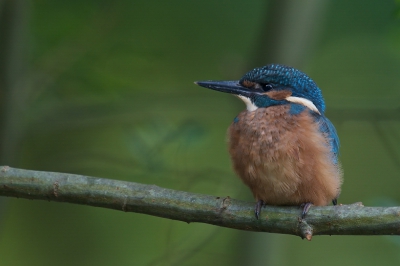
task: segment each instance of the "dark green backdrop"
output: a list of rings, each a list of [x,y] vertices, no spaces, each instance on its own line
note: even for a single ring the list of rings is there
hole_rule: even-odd
[[[286,6],[259,0],[239,1],[98,1],[0,0],[0,36],[1,164],[36,170],[66,172],[147,183],[175,189],[253,201],[250,191],[234,176],[226,147],[226,130],[232,120],[245,106],[232,96],[203,89],[194,85],[192,81],[208,79],[237,79],[251,68],[270,63],[292,64],[310,75],[322,89],[327,105],[327,114],[336,126],[341,142],[341,158],[345,180],[339,202],[345,204],[361,201],[371,206],[400,205],[400,167],[400,23],[395,2],[389,0],[285,1]],[[311,243],[297,237],[273,234],[244,232],[200,224],[190,224],[142,215],[75,205],[17,199],[2,199],[0,203],[0,265],[314,265],[397,265],[400,261],[400,242],[398,237],[356,237],[348,236],[314,237]]]

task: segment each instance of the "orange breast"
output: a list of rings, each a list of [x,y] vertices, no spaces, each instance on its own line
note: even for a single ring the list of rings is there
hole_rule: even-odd
[[[247,186],[251,189],[256,200],[263,200],[266,204],[275,205],[298,205],[309,202],[315,205],[326,205],[339,195],[342,181],[342,176],[340,168],[332,162],[332,155],[327,137],[319,131],[319,125],[315,123],[313,119],[307,110],[297,115],[289,115],[290,105],[283,105],[265,108],[259,108],[253,112],[243,111],[231,125],[229,129],[229,150],[235,171]]]

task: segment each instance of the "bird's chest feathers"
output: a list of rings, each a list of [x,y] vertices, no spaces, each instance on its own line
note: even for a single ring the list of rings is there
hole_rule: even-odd
[[[230,137],[230,147],[234,149],[231,153],[237,153],[249,157],[256,162],[260,160],[264,162],[274,162],[279,159],[287,159],[288,156],[296,156],[299,150],[302,146],[302,138],[312,137],[311,135],[318,133],[318,127],[314,125],[313,120],[306,110],[297,115],[290,114],[290,105],[282,105],[265,108],[260,108],[252,112],[246,111],[240,113],[230,127],[229,131]]]
[[[314,159],[315,155],[328,161],[329,150],[325,136],[319,132],[318,126],[307,110],[295,115],[290,114],[290,105],[285,105],[264,108],[260,108],[252,112],[246,111],[239,114],[229,129],[229,149],[234,169],[245,183],[252,188],[253,192],[257,198],[258,187],[263,188],[263,194],[269,194],[266,190],[270,190],[270,196],[283,194],[296,191],[303,179],[315,176],[314,167],[320,162]]]

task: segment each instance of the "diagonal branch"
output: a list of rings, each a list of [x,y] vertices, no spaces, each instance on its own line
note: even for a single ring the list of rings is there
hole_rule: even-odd
[[[260,219],[256,220],[253,213],[253,203],[244,202],[225,197],[225,198],[173,190],[150,185],[70,174],[17,169],[4,166],[0,168],[0,196],[5,196],[22,198],[74,203],[118,210],[129,212],[134,212],[187,222],[195,222],[206,223],[235,229],[296,235],[311,240],[312,235],[400,235],[400,207],[365,207],[360,203],[348,205],[329,207],[312,207],[304,220],[299,219],[300,211],[299,207],[286,207],[266,206],[262,211]]]

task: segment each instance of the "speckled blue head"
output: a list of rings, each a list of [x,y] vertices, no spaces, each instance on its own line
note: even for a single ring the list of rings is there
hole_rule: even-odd
[[[310,100],[314,104],[321,114],[323,114],[325,110],[325,103],[321,91],[313,80],[304,73],[294,68],[277,64],[272,64],[253,69],[247,73],[240,79],[239,83],[242,84],[247,81],[254,82],[260,84],[269,84],[273,86],[275,90],[284,89],[290,89],[292,92],[292,96],[304,98]]]

